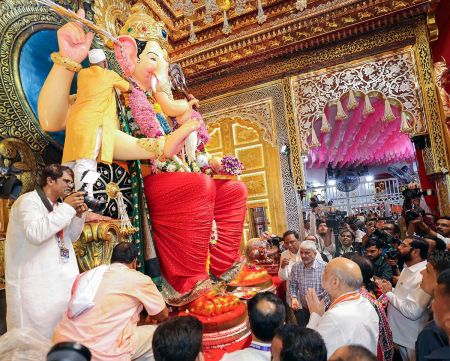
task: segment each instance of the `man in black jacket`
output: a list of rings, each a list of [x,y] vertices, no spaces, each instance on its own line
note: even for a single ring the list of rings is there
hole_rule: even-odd
[[[381,247],[379,243],[373,240],[369,240],[366,245],[366,255],[371,261],[373,265],[374,269],[374,275],[385,280],[390,281],[392,280],[393,273],[392,268],[387,262],[383,256]]]

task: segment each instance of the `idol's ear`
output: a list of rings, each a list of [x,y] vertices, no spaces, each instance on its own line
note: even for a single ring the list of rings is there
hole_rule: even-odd
[[[127,35],[123,35],[118,38],[120,45],[114,42],[114,49],[116,58],[126,78],[135,72],[136,63],[138,59],[137,54],[137,48],[136,41],[131,37]]]

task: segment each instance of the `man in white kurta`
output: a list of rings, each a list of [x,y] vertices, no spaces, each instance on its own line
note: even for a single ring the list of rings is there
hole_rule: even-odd
[[[7,329],[30,327],[49,339],[57,323],[63,315],[67,307],[73,282],[79,272],[72,242],[77,240],[81,234],[84,224],[83,214],[87,209],[81,192],[72,193],[73,173],[69,168],[58,165],[51,165],[44,168],[41,194],[48,201],[46,206],[36,190],[20,196],[11,209],[5,245],[7,318]],[[62,204],[57,201],[67,195]]]
[[[360,268],[354,261],[339,257],[329,262],[322,277],[323,287],[330,296],[332,302],[326,313],[323,302],[319,300],[314,289],[310,289],[305,297],[311,314],[309,323],[306,327],[316,330],[322,337],[326,343],[328,358],[332,355],[337,348],[347,345],[362,345],[376,355],[379,333],[379,320],[376,312],[368,300],[360,296],[359,290],[362,285],[362,277]]]

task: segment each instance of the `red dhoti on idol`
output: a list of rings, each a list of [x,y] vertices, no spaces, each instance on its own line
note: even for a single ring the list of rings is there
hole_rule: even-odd
[[[152,231],[164,280],[163,293],[168,303],[175,305],[186,304],[211,288],[210,278],[206,266],[209,252],[210,258],[209,272],[218,279],[234,269],[240,258],[239,252],[246,209],[247,191],[244,182],[224,179],[213,179],[202,173],[161,173],[144,178],[145,191],[152,225]],[[216,244],[210,245],[213,220],[216,222],[218,239]]]

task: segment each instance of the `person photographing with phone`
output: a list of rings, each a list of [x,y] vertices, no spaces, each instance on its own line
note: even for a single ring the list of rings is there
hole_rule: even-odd
[[[79,272],[72,242],[76,241],[80,236],[84,226],[86,212],[88,208],[84,202],[85,192],[73,192],[74,179],[72,169],[58,164],[53,164],[44,168],[39,186],[34,191],[21,195],[11,208],[5,244],[6,278],[7,324],[8,332],[14,328],[33,328],[45,337],[50,338],[56,325],[67,307],[73,282]]]

